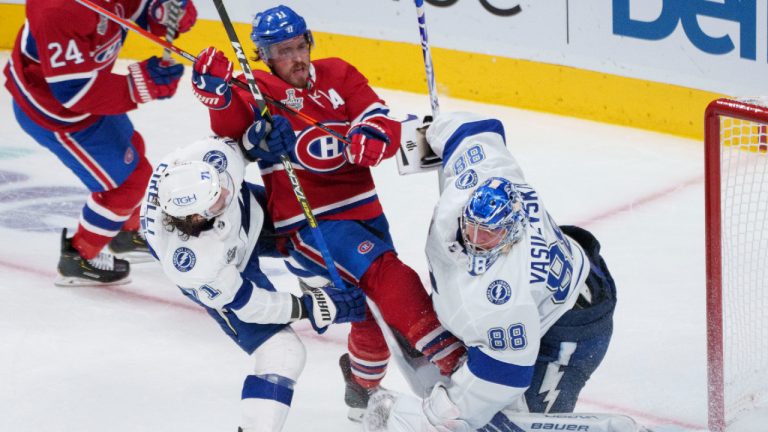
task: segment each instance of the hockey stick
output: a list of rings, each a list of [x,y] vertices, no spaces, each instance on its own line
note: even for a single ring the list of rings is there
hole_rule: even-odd
[[[135,32],[170,51],[193,63],[198,59],[195,56],[160,38],[129,20],[121,17],[88,0],[74,0],[78,3],[102,15],[126,28]],[[302,119],[308,124],[324,131],[332,135],[346,145],[350,143],[344,136],[324,125],[312,117],[294,109],[275,99],[269,96],[265,96],[266,101],[272,105],[280,108]],[[229,80],[230,85],[239,87],[246,90],[249,89],[248,84],[236,78]]]
[[[426,24],[426,17],[424,7],[424,0],[414,0],[416,8],[418,21],[420,38],[426,77],[433,118],[437,118],[440,111],[435,81],[434,69],[428,39]],[[422,165],[434,165],[439,159],[428,146],[429,154],[422,157]],[[439,192],[443,192],[443,184],[444,176],[442,170],[438,169]]]
[[[412,137],[408,137],[402,141],[399,150],[400,156],[397,160],[399,175],[404,175],[428,171],[439,167],[442,161],[432,150],[424,140],[418,138],[418,132]],[[423,0],[414,0],[416,7],[422,53],[431,106],[432,117],[436,118],[439,114],[440,110],[435,81],[435,77],[431,54],[429,46],[426,25],[426,20]],[[438,169],[439,188],[442,193],[443,175],[442,171]]]
[[[346,289],[345,285],[339,274],[315,217],[291,162],[287,154],[281,154],[280,159],[292,185],[294,193],[302,209],[316,243],[325,263],[333,284],[338,289]],[[229,17],[222,0],[212,0],[217,11],[246,78],[250,90],[263,118],[271,123],[271,116],[267,107],[264,97],[259,89],[232,23]]]
[[[181,0],[170,0],[168,3],[168,8],[169,20],[166,27],[167,29],[165,38],[168,43],[172,44],[177,32],[180,19],[182,14],[181,11]],[[162,60],[167,63],[171,61],[171,49],[165,48],[163,53]]]
[[[417,10],[417,14],[421,44],[427,82],[431,105],[432,115],[436,118],[439,114],[439,106],[438,97],[436,89],[434,71],[431,54],[429,46],[426,25],[426,20],[424,8],[424,0],[414,0],[415,5]]]

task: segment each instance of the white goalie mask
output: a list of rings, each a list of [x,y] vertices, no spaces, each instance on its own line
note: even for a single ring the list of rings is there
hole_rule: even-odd
[[[217,169],[208,163],[200,161],[190,161],[168,168],[161,176],[158,183],[158,194],[160,206],[165,213],[176,218],[184,218],[191,215],[198,214],[207,219],[211,219],[223,213],[231,204],[235,191],[232,178],[226,171],[219,173]]]

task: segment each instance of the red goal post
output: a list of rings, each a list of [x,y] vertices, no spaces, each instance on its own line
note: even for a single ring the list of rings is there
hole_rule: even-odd
[[[705,200],[708,370],[709,424],[710,431],[721,432],[740,415],[765,402],[768,395],[768,346],[764,346],[768,341],[768,148],[766,131],[768,124],[768,100],[754,99],[718,99],[708,106],[705,116]]]

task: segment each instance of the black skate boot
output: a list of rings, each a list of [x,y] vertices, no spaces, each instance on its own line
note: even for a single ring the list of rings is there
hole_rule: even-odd
[[[153,260],[146,240],[141,232],[137,231],[120,231],[111,241],[108,246],[109,250],[116,256],[127,261],[134,264],[148,262]]]
[[[352,376],[351,365],[349,354],[345,353],[339,358],[339,363],[345,382],[345,402],[349,408],[347,416],[351,420],[355,422],[361,422],[370,398],[373,393],[377,391],[380,387],[370,389],[366,389],[357,383]]]
[[[59,277],[54,284],[58,286],[99,286],[124,284],[130,282],[129,275],[130,267],[127,261],[116,258],[111,254],[104,252],[89,260],[83,258],[76,249],[72,246],[71,241],[66,235],[66,228],[62,231],[61,242],[61,253],[58,267]]]

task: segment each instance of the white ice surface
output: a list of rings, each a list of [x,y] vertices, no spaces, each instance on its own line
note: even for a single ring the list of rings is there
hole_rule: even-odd
[[[199,307],[186,300],[153,263],[134,266],[133,283],[119,288],[64,289],[52,286],[59,252],[59,226],[75,227],[79,203],[86,197],[78,180],[50,153],[23,133],[14,119],[8,92],[0,89],[0,174],[16,173],[28,176],[27,180],[0,182],[0,343],[0,431],[126,432],[131,431],[235,431],[238,423],[239,392],[250,361]],[[613,340],[604,362],[584,389],[577,411],[622,413],[661,430],[702,430],[706,424],[706,393],[703,181],[703,145],[699,142],[645,131],[441,97],[442,110],[471,110],[499,117],[505,124],[510,148],[560,224],[580,224],[596,235],[619,288]],[[342,380],[336,361],[345,348],[347,326],[337,326],[320,338],[304,322],[295,326],[308,348],[308,363],[297,385],[285,431],[358,431],[360,426],[346,421]],[[392,159],[374,170],[380,196],[391,223],[394,240],[402,258],[427,281],[423,247],[432,207],[437,197],[437,182],[434,173],[399,177]],[[194,99],[186,76],[175,99],[147,104],[129,115],[147,143],[148,158],[154,162],[171,150],[209,134],[206,110]],[[380,89],[380,94],[397,112],[425,112],[430,108],[427,96]],[[277,260],[264,260],[267,272],[278,287],[297,284]],[[390,389],[407,389],[394,364],[384,382]],[[32,187],[51,196],[32,197]],[[0,67],[6,64],[8,54],[0,54]],[[259,179],[254,166],[248,178]],[[29,229],[48,225],[42,232]]]

